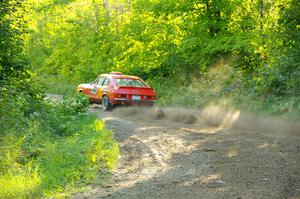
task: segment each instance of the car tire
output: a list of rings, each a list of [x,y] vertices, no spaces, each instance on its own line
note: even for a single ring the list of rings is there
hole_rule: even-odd
[[[102,98],[102,108],[104,111],[108,111],[112,109],[112,106],[109,99],[105,94]]]

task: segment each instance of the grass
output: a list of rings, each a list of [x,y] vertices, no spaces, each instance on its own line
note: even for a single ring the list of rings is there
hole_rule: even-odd
[[[32,170],[32,172],[29,168],[25,168],[21,170],[20,169],[19,173],[10,173],[2,174],[0,177],[0,198],[26,198],[26,197],[35,195],[35,191],[41,183],[41,179],[37,171],[37,169]]]
[[[90,115],[83,115],[72,122],[72,126],[76,129],[72,135],[66,136],[59,136],[48,133],[41,133],[36,135],[31,139],[12,137],[5,137],[1,144],[6,146],[6,150],[0,152],[0,158],[9,158],[1,163],[2,169],[0,175],[0,198],[37,198],[41,197],[54,198],[64,198],[77,191],[84,185],[94,182],[99,175],[104,175],[112,169],[113,169],[116,163],[118,154],[118,147],[117,142],[113,140],[111,131],[106,130],[103,122]]]
[[[48,142],[47,150],[41,159],[41,164],[43,173],[41,186],[51,190],[60,190],[67,185],[76,187],[83,183],[92,183],[95,178],[98,174],[100,170],[107,169],[113,169],[117,159],[118,153],[118,147],[117,143],[113,141],[111,131],[105,130],[102,121],[96,120],[92,121],[91,118],[85,118],[85,120],[80,121],[76,124],[74,124],[76,129],[84,126],[81,132],[76,133],[74,136],[57,142],[53,144]],[[99,128],[99,123],[103,126],[102,128]]]

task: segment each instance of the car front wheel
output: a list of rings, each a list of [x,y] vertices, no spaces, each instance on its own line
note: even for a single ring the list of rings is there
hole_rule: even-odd
[[[103,95],[102,102],[102,108],[104,111],[108,111],[112,109],[112,106],[110,102],[108,97],[105,95],[104,97]]]

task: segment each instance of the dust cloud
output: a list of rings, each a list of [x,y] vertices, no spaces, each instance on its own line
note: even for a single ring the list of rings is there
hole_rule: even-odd
[[[290,134],[288,135],[300,136],[300,125],[296,123],[293,123],[278,117],[267,117],[260,115],[252,113],[243,112],[240,110],[233,108],[226,108],[221,106],[215,105],[211,105],[200,109],[187,109],[178,107],[160,108],[149,108],[135,107],[121,108],[114,110],[118,112],[122,117],[127,118],[143,120],[164,120],[186,125],[200,126],[211,127],[215,127],[220,130],[229,129],[236,129],[248,131],[260,131],[268,133],[272,133],[275,135]]]

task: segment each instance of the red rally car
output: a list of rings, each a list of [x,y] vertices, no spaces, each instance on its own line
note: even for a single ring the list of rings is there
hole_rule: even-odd
[[[118,105],[146,105],[150,106],[154,104],[156,100],[156,94],[153,88],[146,84],[143,80],[138,77],[134,76],[123,75],[122,73],[116,72],[112,72],[109,74],[102,74],[96,78],[94,82],[86,84],[80,84],[77,88],[77,92],[85,95],[89,98],[91,102],[101,103],[104,110],[109,110]]]

